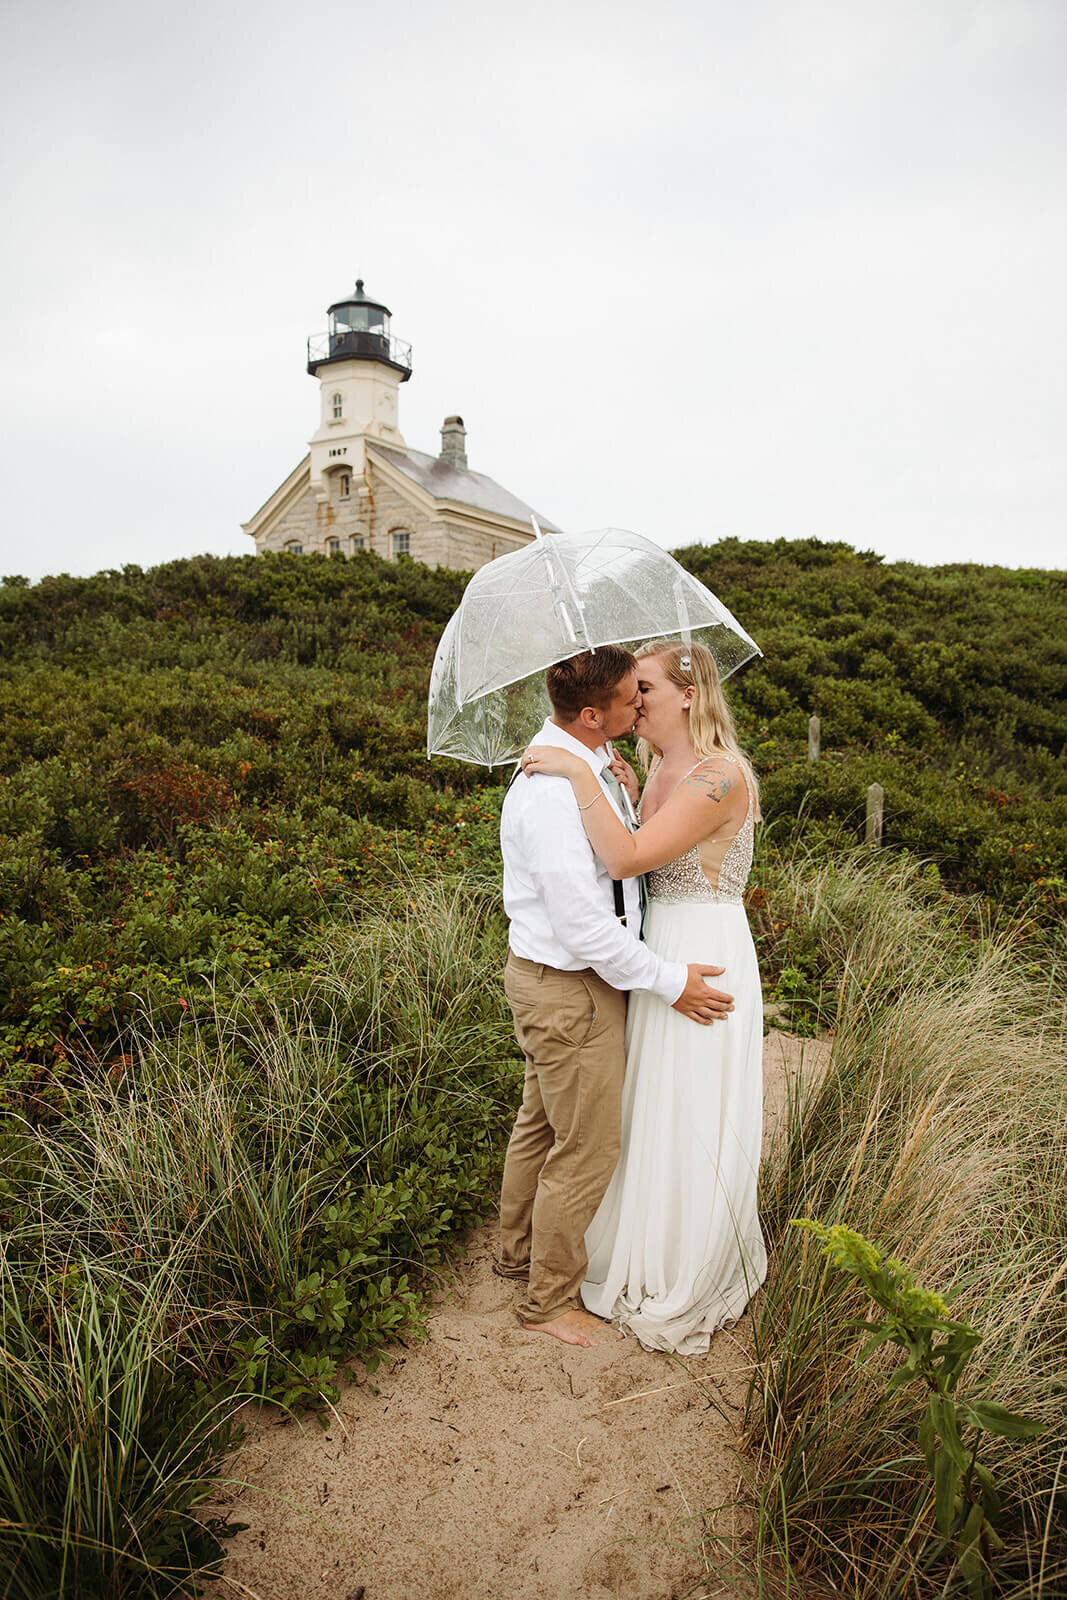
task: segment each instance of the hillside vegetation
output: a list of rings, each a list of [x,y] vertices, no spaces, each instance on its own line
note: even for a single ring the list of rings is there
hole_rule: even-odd
[[[494,870],[499,775],[424,757],[425,696],[436,637],[462,595],[463,575],[365,556],[346,562],[313,558],[198,558],[155,568],[0,586],[0,678],[5,706],[0,750],[0,1061],[47,1078],[58,1059],[114,1050],[119,1028],[145,996],[172,1023],[207,974],[223,985],[307,960],[321,919],[374,886],[385,861],[436,873],[444,866]],[[1065,908],[1067,574],[966,567],[923,570],[816,541],[762,545],[726,541],[679,554],[733,609],[765,651],[730,687],[743,738],[760,771],[772,837],[783,841],[795,827],[831,846],[861,838],[865,787],[876,778],[887,790],[887,844],[933,858],[947,883],[1052,922]],[[824,757],[814,768],[806,759],[807,717],[822,717]]]
[[[372,1369],[386,1341],[419,1328],[424,1276],[457,1232],[491,1206],[520,1073],[498,976],[504,948],[497,842],[501,774],[424,757],[424,702],[436,638],[461,597],[464,575],[361,556],[349,562],[282,556],[189,562],[0,587],[0,1333],[0,1588],[13,1598],[170,1595],[215,1560],[225,1530],[203,1514],[242,1397],[325,1404],[346,1362]],[[1067,583],[1061,573],[893,566],[840,545],[727,543],[680,553],[741,618],[766,653],[730,686],[743,740],[760,769],[766,818],[748,901],[767,991],[798,1029],[836,1028],[833,1070],[792,1119],[763,1183],[774,1265],[758,1314],[764,1366],[749,1425],[763,1457],[766,1583],[822,1572],[856,1595],[962,1593],[953,1553],[931,1536],[930,1495],[906,1389],[881,1406],[854,1367],[856,1295],[825,1296],[825,1271],[787,1229],[797,1211],[855,1223],[950,1288],[985,1335],[980,1381],[1047,1427],[996,1460],[1006,1500],[998,1593],[1039,1593],[1067,1572],[1058,1526],[1067,1327],[1062,1290],[1064,1103],[1062,999],[1054,955],[1065,895],[1064,695]],[[866,784],[887,789],[887,851],[860,851]],[[807,718],[822,717],[824,760],[807,763]],[[1005,1332],[1003,1308],[1038,1344]],[[930,1227],[939,1194],[952,1202]]]

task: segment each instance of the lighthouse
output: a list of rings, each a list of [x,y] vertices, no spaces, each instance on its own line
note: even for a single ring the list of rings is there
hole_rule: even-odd
[[[392,338],[390,309],[365,294],[363,279],[357,279],[353,293],[328,307],[329,328],[307,339],[307,371],[320,381],[320,423],[310,442],[310,482],[318,500],[328,504],[334,479],[346,473],[362,476],[365,469],[365,446],[371,440],[402,450],[407,449],[398,425],[398,387],[411,377],[411,346]]]
[[[445,417],[438,456],[410,449],[399,428],[399,391],[412,374],[411,346],[392,336],[390,308],[366,293],[363,278],[356,278],[354,291],[327,307],[328,328],[307,338],[306,370],[319,383],[319,419],[305,458],[242,528],[255,540],[257,553],[278,552],[349,557],[368,551],[392,559],[407,555],[431,564],[472,570],[532,539],[531,516],[536,515],[543,530],[555,531],[552,523],[490,478],[467,467],[466,428],[458,413]]]

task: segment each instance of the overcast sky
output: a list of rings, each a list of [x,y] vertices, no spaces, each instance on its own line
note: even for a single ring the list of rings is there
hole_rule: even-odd
[[[358,276],[393,309],[393,333],[413,343],[414,375],[401,392],[400,425],[410,446],[436,453],[444,415],[465,416],[470,462],[567,528],[626,525],[671,547],[728,536],[843,539],[895,559],[1062,566],[1067,545],[1067,4],[1062,0],[701,0],[692,2],[424,0],[298,7],[275,0],[6,4],[1,88],[6,246],[0,268],[4,485],[0,572],[85,572],[201,552],[251,552],[240,527],[300,460],[317,419],[317,383],[305,373],[305,341]]]

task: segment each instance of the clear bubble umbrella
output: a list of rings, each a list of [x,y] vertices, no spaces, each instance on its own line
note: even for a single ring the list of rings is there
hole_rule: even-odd
[[[487,564],[475,573],[439,642],[430,679],[427,752],[492,767],[518,756],[550,711],[543,677],[547,667],[574,654],[612,643],[632,648],[661,637],[700,641],[711,649],[724,680],[761,650],[716,596],[652,541],[630,531],[609,529],[577,534],[543,533],[534,522],[535,541]]]

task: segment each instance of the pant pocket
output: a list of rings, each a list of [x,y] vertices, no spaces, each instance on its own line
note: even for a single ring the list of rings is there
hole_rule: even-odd
[[[558,992],[555,1019],[555,1030],[564,1042],[575,1048],[580,1048],[588,1039],[597,1021],[598,1011],[596,1000],[590,985],[582,978],[573,978],[560,983]]]

